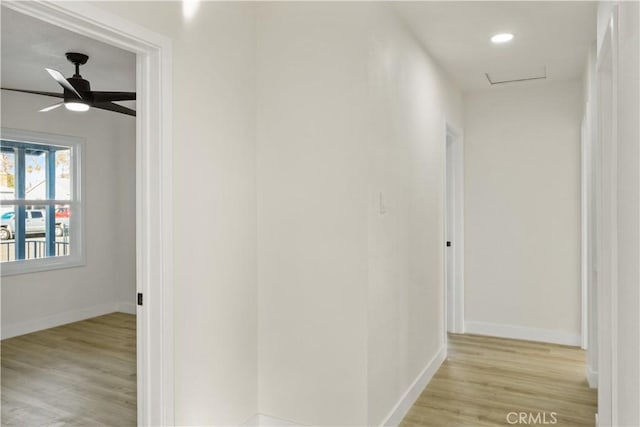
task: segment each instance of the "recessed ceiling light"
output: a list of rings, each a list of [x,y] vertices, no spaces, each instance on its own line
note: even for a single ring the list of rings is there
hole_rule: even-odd
[[[491,41],[496,44],[503,43],[510,41],[513,39],[514,35],[510,33],[501,33],[495,35],[491,37]]]

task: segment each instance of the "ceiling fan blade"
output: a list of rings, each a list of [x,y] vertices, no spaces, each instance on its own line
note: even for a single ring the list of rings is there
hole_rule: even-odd
[[[94,102],[102,102],[121,101],[125,101],[136,100],[136,92],[114,92],[96,91],[92,91],[93,99]]]
[[[65,104],[63,102],[59,102],[61,103],[54,104],[50,106],[44,108],[38,111],[41,112],[47,112],[57,108]]]
[[[45,67],[46,70],[51,76],[53,78],[64,88],[74,93],[79,97],[77,98],[83,99],[81,95],[79,93],[67,80],[60,72],[52,69],[46,68]]]
[[[103,103],[94,103],[92,107],[106,110],[120,113],[133,116],[136,116],[136,111],[132,109],[110,102]]]
[[[28,90],[9,88],[2,88],[0,89],[5,90],[19,92],[33,94],[48,96],[60,98],[64,98],[64,95],[59,93]]]

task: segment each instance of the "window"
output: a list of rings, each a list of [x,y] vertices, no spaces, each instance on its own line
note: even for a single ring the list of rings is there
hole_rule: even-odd
[[[81,193],[81,183],[82,141],[77,138],[1,128],[0,143],[0,266],[3,275],[15,274],[84,265],[83,240],[83,209]]]

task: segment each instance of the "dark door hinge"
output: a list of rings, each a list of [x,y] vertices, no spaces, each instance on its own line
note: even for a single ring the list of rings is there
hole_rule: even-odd
[[[142,293],[138,293],[137,296],[137,304],[140,306],[144,305],[143,304],[143,295]]]

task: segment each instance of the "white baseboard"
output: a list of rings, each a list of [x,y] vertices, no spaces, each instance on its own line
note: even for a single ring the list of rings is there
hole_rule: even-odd
[[[406,415],[415,402],[431,380],[441,365],[445,361],[447,354],[446,345],[443,345],[409,387],[383,421],[382,426],[398,426]]]
[[[283,427],[304,426],[304,424],[299,423],[270,416],[263,414],[258,413],[240,426],[245,427]]]
[[[382,426],[398,426],[401,422],[422,392],[445,360],[447,355],[446,346],[443,346],[430,361],[409,387],[383,421]],[[304,424],[278,418],[263,414],[257,414],[241,425],[243,427],[283,427],[304,426]]]
[[[505,338],[533,341],[581,347],[581,336],[578,334],[574,334],[563,331],[523,327],[474,321],[467,321],[465,324],[465,333]]]
[[[256,414],[239,426],[241,427],[259,427],[260,423],[259,425],[260,414]]]
[[[590,388],[595,389],[597,389],[598,385],[598,373],[597,371],[593,371],[590,366],[587,366],[587,380]]]
[[[121,302],[117,303],[116,311],[119,312],[124,313],[131,314],[135,315],[137,311],[136,308],[136,304],[135,304],[131,302]]]
[[[1,332],[1,338],[5,339],[55,327],[119,311],[121,306],[126,306],[126,304],[118,303],[110,303],[106,304],[101,304],[86,308],[69,311],[26,321],[7,325],[3,321]]]

